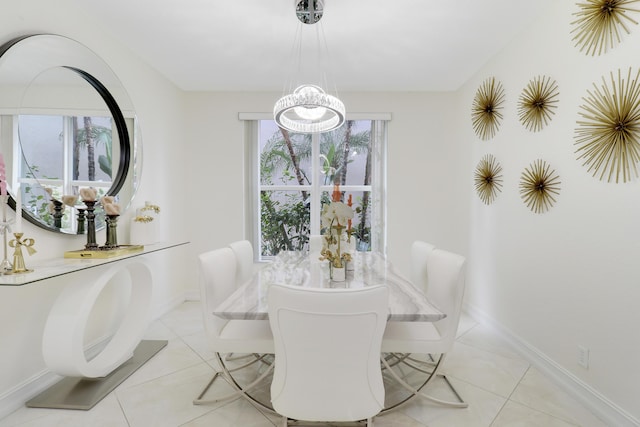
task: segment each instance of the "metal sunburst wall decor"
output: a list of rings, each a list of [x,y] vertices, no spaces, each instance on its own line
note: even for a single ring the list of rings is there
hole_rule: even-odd
[[[545,76],[539,76],[531,80],[525,88],[520,96],[518,104],[518,113],[521,123],[529,130],[534,132],[542,130],[543,126],[546,126],[555,113],[557,98],[559,94],[556,82],[549,77]]]
[[[578,120],[574,136],[578,161],[584,159],[583,166],[588,166],[588,171],[593,173],[594,177],[611,182],[614,177],[617,184],[621,178],[624,183],[631,179],[631,170],[638,177],[637,165],[640,161],[640,86],[639,82],[640,70],[633,77],[631,67],[625,78],[619,69],[616,79],[611,71],[609,83],[602,76],[602,86],[598,88],[594,82],[594,91],[587,91],[587,97],[583,97],[584,103],[579,114],[584,120]]]
[[[502,110],[504,101],[504,91],[501,83],[496,81],[494,77],[484,81],[478,90],[472,104],[472,121],[474,130],[478,136],[483,140],[487,140],[493,137],[497,131],[503,116],[500,110]]]
[[[550,209],[556,201],[555,196],[559,195],[560,185],[559,176],[551,168],[549,164],[542,160],[538,159],[523,171],[520,180],[520,195],[526,205],[535,213],[543,213]]]
[[[488,205],[493,202],[502,188],[502,167],[493,155],[487,153],[480,161],[475,169],[474,178],[475,188],[478,195],[483,202]]]
[[[574,39],[576,47],[580,47],[580,51],[586,50],[585,54],[599,55],[621,42],[621,33],[623,29],[629,35],[629,24],[639,24],[629,15],[633,12],[640,12],[639,9],[631,7],[631,3],[636,3],[640,0],[587,0],[583,3],[576,3],[580,10],[573,14],[578,18],[570,24],[574,27],[570,32],[575,34]]]

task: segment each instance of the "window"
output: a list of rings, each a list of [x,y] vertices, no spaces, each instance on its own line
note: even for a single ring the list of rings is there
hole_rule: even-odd
[[[54,220],[49,206],[51,197],[60,200],[62,195],[78,194],[79,187],[95,187],[98,191],[98,197],[104,196],[112,185],[112,159],[114,155],[114,131],[111,117],[93,116],[28,115],[16,116],[20,147],[22,153],[19,171],[19,176],[22,183],[24,206],[34,216],[53,226]],[[72,213],[66,212],[59,227],[66,228],[75,226]],[[50,197],[45,189],[52,192]]]
[[[321,134],[294,134],[281,129],[271,120],[254,120],[251,126],[251,150],[253,154],[252,171],[253,193],[250,208],[251,227],[261,260],[273,256],[283,250],[308,250],[309,236],[321,234],[320,212],[323,204],[330,202],[334,190],[339,191],[341,201],[352,205],[356,212],[351,225],[357,249],[363,251],[374,250],[384,252],[385,248],[384,220],[385,156],[386,121],[370,120],[349,120],[338,130]]]

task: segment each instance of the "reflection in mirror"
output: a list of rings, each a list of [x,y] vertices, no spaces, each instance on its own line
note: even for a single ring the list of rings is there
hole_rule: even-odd
[[[5,157],[14,159],[7,172],[12,188],[20,188],[24,217],[43,228],[68,233],[84,233],[78,226],[77,217],[84,205],[81,200],[70,196],[77,196],[81,187],[94,187],[98,192],[98,196],[114,195],[124,211],[130,203],[137,187],[139,177],[140,143],[133,109],[129,98],[115,76],[102,60],[85,47],[67,38],[50,35],[24,37],[8,48],[0,47],[0,146]],[[104,215],[97,211],[98,227],[104,226]]]

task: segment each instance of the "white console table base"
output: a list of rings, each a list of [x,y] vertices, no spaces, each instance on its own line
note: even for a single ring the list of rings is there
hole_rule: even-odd
[[[158,352],[167,345],[167,340],[141,340],[134,352],[133,357],[117,368],[106,377],[98,378],[66,377],[25,403],[27,407],[36,408],[89,410],[99,402]]]
[[[97,274],[91,282],[69,282],[54,304],[47,321],[43,337],[43,355],[49,370],[65,377],[27,402],[25,406],[36,408],[89,410],[168,344],[166,340],[140,340],[148,324],[152,290],[152,270],[140,256],[184,245],[189,242],[175,243],[159,243],[145,246],[142,251],[108,259],[57,259],[39,266],[28,274],[0,276],[0,286],[21,286],[107,265],[106,271]],[[101,292],[111,281],[126,278],[120,274],[126,274],[131,282],[131,294],[129,304],[119,327],[103,350],[91,360],[87,360],[84,353],[84,332],[90,315]]]

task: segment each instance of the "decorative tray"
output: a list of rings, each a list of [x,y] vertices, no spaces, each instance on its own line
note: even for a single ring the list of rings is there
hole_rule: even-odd
[[[121,245],[116,248],[110,249],[87,250],[85,249],[64,252],[64,258],[73,258],[96,259],[103,259],[115,257],[143,251],[144,247],[143,245]]]

